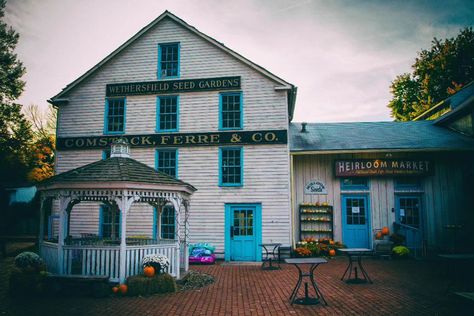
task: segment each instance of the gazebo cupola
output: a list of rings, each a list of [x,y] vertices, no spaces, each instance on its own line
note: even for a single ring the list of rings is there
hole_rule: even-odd
[[[74,274],[73,267],[80,266],[78,274],[89,275],[109,275],[111,280],[123,282],[127,276],[139,273],[141,256],[152,253],[162,253],[168,256],[171,264],[170,273],[179,278],[180,268],[180,249],[184,256],[183,265],[187,271],[187,239],[190,196],[197,190],[192,185],[160,172],[149,166],[130,158],[130,146],[126,140],[118,139],[112,145],[110,158],[94,162],[49,178],[38,185],[38,190],[41,195],[40,237],[39,238],[40,250],[51,272],[62,274]],[[120,242],[118,246],[99,244],[85,246],[84,241],[68,243],[75,238],[69,237],[70,220],[74,205],[84,201],[102,203],[116,210],[120,215]],[[165,205],[173,205],[175,220],[175,239],[163,241],[154,236],[144,244],[138,245],[127,240],[127,217],[133,203],[144,203],[152,205],[159,213]],[[57,244],[44,240],[44,199],[59,199],[59,226]]]

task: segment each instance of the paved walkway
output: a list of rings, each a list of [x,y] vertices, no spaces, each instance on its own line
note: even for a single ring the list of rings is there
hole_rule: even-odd
[[[347,264],[346,259],[341,256],[318,268],[316,274],[319,286],[330,306],[291,306],[288,301],[288,297],[297,279],[297,271],[293,266],[283,265],[280,271],[263,271],[257,266],[214,265],[210,266],[191,266],[192,269],[212,274],[216,279],[215,283],[203,289],[167,295],[159,295],[148,297],[114,297],[98,299],[90,298],[54,298],[13,301],[5,297],[5,285],[6,273],[1,273],[0,308],[0,315],[118,315],[273,315],[351,315],[428,315],[439,314],[443,315],[464,314],[474,309],[452,295],[445,295],[448,283],[439,263],[416,261],[365,260],[365,267],[375,284],[349,285],[339,280]]]

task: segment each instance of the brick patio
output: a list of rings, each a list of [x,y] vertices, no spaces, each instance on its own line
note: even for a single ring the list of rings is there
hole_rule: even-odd
[[[259,266],[237,265],[190,266],[192,269],[215,275],[216,283],[202,289],[173,294],[147,297],[114,297],[102,299],[86,298],[37,299],[19,302],[6,298],[5,283],[7,276],[2,262],[0,301],[0,315],[187,315],[270,315],[353,314],[404,315],[463,314],[473,310],[473,306],[451,295],[445,295],[448,283],[447,275],[436,261],[396,261],[367,259],[364,264],[375,284],[349,285],[339,280],[347,264],[345,258],[339,257],[318,268],[316,274],[319,286],[330,306],[291,306],[288,301],[288,297],[297,279],[297,270],[293,266],[283,265],[280,271],[262,271]]]

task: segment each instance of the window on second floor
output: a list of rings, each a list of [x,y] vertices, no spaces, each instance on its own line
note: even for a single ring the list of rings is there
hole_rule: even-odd
[[[126,111],[125,98],[110,98],[106,100],[105,119],[105,134],[120,134],[125,132],[125,121]]]
[[[156,169],[159,171],[169,175],[176,178],[178,173],[177,172],[177,150],[175,149],[160,149],[156,151]]]
[[[161,96],[157,98],[157,126],[156,131],[178,131],[179,126],[178,121],[178,96]]]
[[[219,115],[220,119],[219,125],[220,129],[242,129],[242,92],[232,92],[230,93],[221,93],[220,96],[219,103],[220,111]]]
[[[164,44],[159,44],[158,53],[158,79],[169,78],[175,78],[179,77],[179,55],[180,51],[179,47],[179,43],[168,43]]]
[[[242,148],[237,148],[220,148],[219,171],[219,184],[222,186],[242,186],[243,180],[243,153]]]

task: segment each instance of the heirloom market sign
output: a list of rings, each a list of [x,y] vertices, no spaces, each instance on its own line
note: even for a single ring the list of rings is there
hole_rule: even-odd
[[[113,140],[120,138],[125,139],[132,147],[149,147],[172,146],[182,147],[183,146],[202,146],[225,145],[244,145],[275,144],[287,144],[287,130],[267,130],[265,131],[245,131],[193,133],[154,134],[136,135],[122,135],[106,136],[84,137],[63,137],[57,138],[57,148],[62,150],[73,149],[84,149],[105,148],[109,147]]]
[[[123,83],[109,84],[106,85],[106,96],[108,97],[134,95],[141,95],[160,94],[186,92],[207,91],[240,89],[241,85],[241,76],[235,76],[233,77],[223,77],[217,78],[195,79],[173,80],[166,80],[146,82]]]
[[[414,175],[418,176],[423,175],[429,175],[433,174],[433,162],[428,160],[402,159],[374,159],[372,160],[362,159],[360,160],[337,160],[335,163],[335,171],[336,177],[367,176],[371,176]]]

